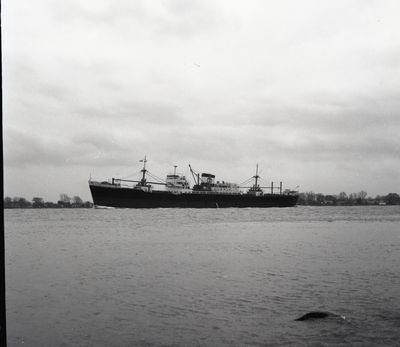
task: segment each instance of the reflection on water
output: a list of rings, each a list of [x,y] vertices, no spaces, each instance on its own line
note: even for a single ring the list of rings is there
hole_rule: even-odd
[[[203,210],[181,209],[132,210],[126,209],[6,210],[6,272],[8,333],[9,345],[46,346],[216,346],[336,344],[367,345],[397,345],[400,338],[400,206],[370,207],[302,207],[282,209],[223,209]],[[346,320],[323,320],[300,322],[293,320],[309,311],[328,311],[346,316]]]

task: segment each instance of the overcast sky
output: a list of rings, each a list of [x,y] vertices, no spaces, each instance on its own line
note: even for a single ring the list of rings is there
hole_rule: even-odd
[[[141,170],[140,160],[146,153],[150,171],[162,178],[178,164],[178,171],[188,174],[187,164],[200,171],[215,173],[218,179],[239,183],[252,176],[258,162],[264,182],[283,180],[285,187],[300,186],[300,190],[328,193],[367,191],[370,196],[400,191],[400,0],[265,1],[167,0],[162,1],[112,0],[7,0],[2,2],[3,50],[3,103],[5,195],[31,198],[37,195],[56,202],[60,193],[79,195],[86,200],[91,199],[87,183],[89,177],[102,180],[112,177],[126,177]]]

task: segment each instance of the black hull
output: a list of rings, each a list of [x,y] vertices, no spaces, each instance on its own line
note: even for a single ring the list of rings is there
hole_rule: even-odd
[[[159,191],[147,192],[130,188],[125,188],[109,186],[90,185],[90,188],[94,205],[122,208],[228,208],[232,207],[239,208],[255,207],[259,208],[276,207],[292,207],[296,205],[298,199],[298,195],[271,194],[265,194],[261,196],[256,196],[248,194],[235,195],[221,194],[199,194],[195,193],[181,194],[174,194],[164,191]]]

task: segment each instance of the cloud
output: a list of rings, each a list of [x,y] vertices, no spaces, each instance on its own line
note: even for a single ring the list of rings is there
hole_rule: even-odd
[[[4,160],[6,166],[13,166],[22,168],[26,168],[32,165],[37,166],[45,165],[49,164],[54,165],[62,165],[66,163],[65,151],[66,145],[55,138],[40,138],[30,134],[25,131],[20,131],[16,129],[6,129],[4,140]]]
[[[19,177],[19,184],[29,190],[32,182],[24,183],[17,170],[38,173],[39,167],[57,174],[68,185],[68,170],[85,177],[92,167],[101,173],[130,171],[145,153],[153,160],[154,171],[163,172],[171,165],[188,163],[240,179],[256,163],[300,183],[311,182],[321,189],[334,187],[339,176],[348,187],[374,184],[375,189],[399,186],[399,181],[392,173],[399,170],[399,73],[400,32],[397,15],[400,5],[394,1],[336,1],[320,3],[312,0],[303,1],[301,6],[291,1],[188,1],[179,0],[157,1],[85,1],[71,0],[58,3],[48,0],[41,0],[34,3],[27,1],[5,3],[3,66],[4,112],[4,152],[8,187],[16,187],[13,177]],[[367,178],[356,179],[361,166]],[[371,183],[378,172],[381,182]],[[325,172],[316,179],[315,172]]]

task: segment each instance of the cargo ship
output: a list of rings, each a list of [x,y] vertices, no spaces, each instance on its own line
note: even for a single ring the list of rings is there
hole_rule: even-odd
[[[89,186],[95,207],[136,208],[245,208],[292,207],[296,205],[299,196],[297,191],[288,189],[283,190],[282,182],[275,186],[273,182],[267,187],[259,186],[260,178],[257,164],[255,175],[251,177],[252,185],[248,187],[228,182],[215,180],[215,175],[208,173],[196,173],[189,164],[189,168],[195,182],[192,187],[185,176],[176,172],[177,166],[174,166],[174,173],[167,174],[165,182],[150,173],[146,167],[147,160],[146,156],[142,161],[144,166],[140,171],[142,177],[138,180],[132,180],[112,178],[111,181],[97,181],[89,180]],[[154,189],[154,186],[164,186],[164,189]],[[151,178],[155,181],[149,181],[147,177]]]

